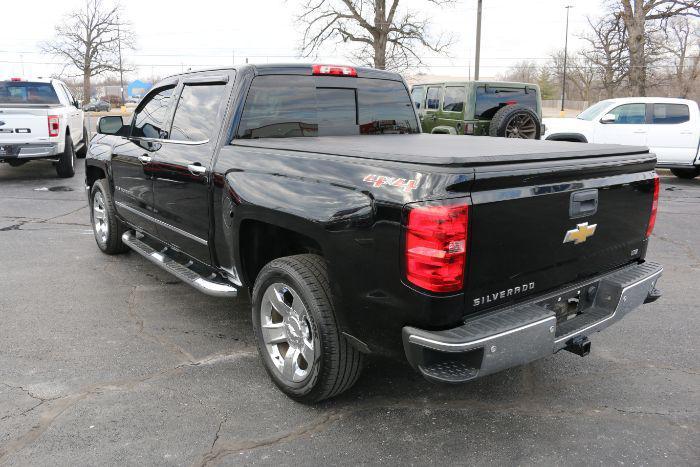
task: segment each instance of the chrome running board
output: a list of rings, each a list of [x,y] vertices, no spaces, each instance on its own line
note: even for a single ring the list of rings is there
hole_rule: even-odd
[[[157,251],[147,244],[138,239],[133,231],[127,231],[122,236],[122,240],[128,247],[187,284],[204,293],[211,296],[232,298],[237,296],[239,290],[231,284],[206,278],[184,265],[167,256],[167,253]]]

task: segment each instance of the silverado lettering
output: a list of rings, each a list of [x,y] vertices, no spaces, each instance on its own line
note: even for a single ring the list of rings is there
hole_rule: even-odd
[[[662,294],[656,289],[663,267],[644,258],[656,216],[658,189],[654,155],[642,147],[467,136],[456,137],[423,133],[406,85],[400,75],[388,71],[332,65],[268,64],[179,74],[157,82],[139,104],[128,124],[119,116],[102,116],[88,150],[86,173],[91,220],[97,245],[106,255],[133,251],[200,291],[213,296],[250,298],[254,338],[263,364],[273,382],[288,396],[312,403],[342,393],[356,382],[367,354],[381,353],[404,359],[430,381],[465,382],[566,349],[585,356],[591,346],[588,337]],[[587,241],[562,243],[563,233],[580,224],[590,226],[573,238]],[[591,236],[595,224],[606,227]]]
[[[490,303],[496,300],[517,295],[523,292],[534,289],[536,283],[530,282],[521,285],[503,290],[473,299],[473,305],[478,306]]]

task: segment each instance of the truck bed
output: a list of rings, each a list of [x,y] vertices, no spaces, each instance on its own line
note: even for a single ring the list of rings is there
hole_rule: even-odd
[[[237,139],[232,144],[251,147],[335,155],[367,159],[413,163],[418,164],[454,166],[460,167],[499,163],[514,163],[558,159],[569,159],[581,157],[602,157],[620,155],[644,154],[650,152],[646,147],[605,144],[587,144],[567,142],[468,136],[452,137],[448,135],[418,134],[407,135],[380,135],[308,137],[283,138]]]

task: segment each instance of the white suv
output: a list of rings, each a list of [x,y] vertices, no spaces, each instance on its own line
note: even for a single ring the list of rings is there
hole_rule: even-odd
[[[622,144],[648,146],[657,157],[657,167],[670,169],[677,176],[683,178],[693,178],[700,175],[700,112],[697,101],[683,99],[652,97],[631,97],[600,101],[582,112],[575,118],[552,118],[544,119],[546,130],[544,138],[548,140]]]
[[[88,133],[85,127],[84,115],[80,105],[63,82],[55,79],[37,79],[28,81],[18,78],[13,78],[5,81],[0,81],[0,162],[6,162],[13,166],[18,166],[32,160],[47,159],[54,161],[57,173],[61,177],[70,177],[74,175],[75,158],[85,156],[88,139]]]

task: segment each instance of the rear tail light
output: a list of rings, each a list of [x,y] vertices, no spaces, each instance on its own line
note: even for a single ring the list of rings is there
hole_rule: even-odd
[[[60,128],[59,116],[54,115],[50,115],[49,117],[48,115],[48,123],[49,137],[55,137],[59,136]]]
[[[336,76],[357,77],[357,72],[355,68],[346,66],[328,65],[321,65],[317,64],[312,66],[312,75],[331,75]]]
[[[646,233],[646,238],[650,237],[654,228],[656,219],[658,206],[659,188],[659,178],[658,174],[654,174],[654,185],[653,198],[650,216],[648,225]]]
[[[415,205],[409,207],[405,232],[405,271],[407,280],[412,284],[432,292],[456,292],[462,290],[464,283],[464,274],[466,263],[466,255],[469,206],[462,201],[458,203]]]
[[[13,77],[9,80],[12,82],[18,82],[22,81],[22,79],[18,77]]]

